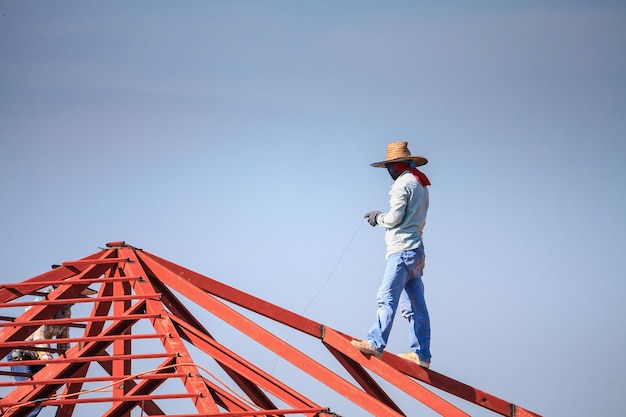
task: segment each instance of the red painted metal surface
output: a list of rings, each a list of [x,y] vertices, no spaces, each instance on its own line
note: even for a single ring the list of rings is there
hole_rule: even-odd
[[[0,359],[0,414],[9,417],[25,416],[38,405],[55,408],[57,417],[92,415],[127,417],[132,415],[207,416],[339,416],[343,410],[329,408],[323,399],[314,399],[254,363],[255,356],[246,348],[228,346],[228,340],[218,341],[209,331],[212,323],[234,328],[247,337],[251,345],[263,347],[294,367],[294,371],[307,375],[374,416],[412,416],[425,406],[444,416],[466,416],[470,415],[426,387],[431,386],[500,415],[538,417],[535,413],[448,377],[386,353],[379,359],[363,355],[350,344],[351,337],[321,324],[119,241],[107,243],[106,249],[78,260],[67,261],[47,272],[21,282],[0,285]],[[260,315],[284,327],[298,331],[310,338],[311,345],[316,344],[329,352],[336,362],[324,364],[298,349],[254,320]],[[29,336],[42,326],[68,326],[70,334],[60,338],[30,340]],[[52,359],[7,360],[13,350],[35,350],[52,354]],[[11,365],[45,365],[26,380],[16,382],[8,377],[26,375],[12,370]],[[402,405],[382,388],[381,381],[396,387],[400,393],[415,401],[415,407]],[[73,305],[72,318],[54,318],[67,305]],[[96,292],[86,296],[88,288]],[[38,301],[32,298],[36,295],[44,298]]]

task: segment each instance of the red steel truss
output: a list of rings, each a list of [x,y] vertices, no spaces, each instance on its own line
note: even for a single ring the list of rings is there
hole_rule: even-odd
[[[339,416],[342,412],[313,401],[251,362],[252,358],[241,356],[217,341],[191,311],[193,306],[209,313],[223,325],[230,326],[374,416],[409,416],[417,414],[415,410],[400,408],[377,381],[383,380],[444,417],[470,415],[424,386],[428,385],[504,416],[539,416],[523,408],[431,370],[427,370],[389,353],[378,359],[362,354],[350,344],[350,336],[122,242],[109,242],[106,249],[79,260],[66,262],[42,274],[18,283],[0,285],[0,308],[14,315],[0,316],[0,358],[0,390],[6,393],[0,400],[0,414],[7,417],[27,416],[36,406],[56,407],[56,417],[93,414],[116,417],[167,415],[171,417],[212,416]],[[341,376],[257,323],[241,311],[255,313],[308,336],[326,348],[346,372]],[[42,325],[68,325],[71,335],[60,339],[31,340],[30,335]],[[7,357],[14,349],[45,351],[53,355],[53,359],[9,361]],[[25,375],[10,370],[15,365],[46,365],[24,381],[17,382],[7,376]],[[73,305],[71,318],[53,318],[65,305]],[[223,375],[221,379],[208,369],[207,361]],[[54,348],[57,343],[70,344],[68,349]],[[31,295],[45,295],[44,299],[35,302]],[[86,289],[96,290],[96,294],[84,295]],[[76,317],[76,310],[91,312]]]

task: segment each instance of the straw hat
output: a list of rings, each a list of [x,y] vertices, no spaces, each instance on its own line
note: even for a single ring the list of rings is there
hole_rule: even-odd
[[[386,160],[370,164],[373,167],[385,167],[385,163],[404,161],[410,161],[414,162],[415,166],[421,166],[427,164],[428,161],[425,157],[417,155],[412,155],[408,148],[408,142],[394,142],[387,145]]]

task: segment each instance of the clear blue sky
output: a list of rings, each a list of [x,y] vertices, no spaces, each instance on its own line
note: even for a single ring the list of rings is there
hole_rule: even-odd
[[[384,267],[383,230],[362,223],[363,212],[386,208],[390,177],[368,164],[383,159],[388,141],[407,140],[412,151],[431,160],[424,170],[431,180],[431,207],[425,233],[427,260],[425,284],[432,321],[433,369],[546,416],[613,416],[626,414],[624,346],[626,342],[626,278],[624,270],[626,223],[626,3],[615,1],[448,2],[434,6],[412,1],[240,1],[32,2],[7,0],[0,3],[0,282],[16,282],[48,270],[51,264],[87,256],[109,241],[124,241],[289,309],[312,318],[361,338],[374,321],[376,292]],[[406,325],[398,321],[388,350],[399,353],[407,349]],[[273,371],[287,380],[290,370],[280,362]],[[242,347],[240,352],[254,359],[258,350]]]

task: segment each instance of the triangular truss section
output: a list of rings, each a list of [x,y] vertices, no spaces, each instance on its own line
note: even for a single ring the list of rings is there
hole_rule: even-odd
[[[234,328],[324,386],[344,397],[369,414],[377,416],[412,416],[416,409],[401,409],[381,385],[393,386],[396,394],[412,397],[417,408],[425,406],[444,416],[470,416],[466,412],[426,387],[430,386],[504,416],[539,416],[534,413],[470,386],[387,353],[379,359],[362,354],[350,344],[352,337],[120,241],[108,243],[101,251],[78,260],[65,262],[42,274],[20,282],[0,286],[0,364],[0,391],[5,394],[0,400],[0,414],[7,417],[26,416],[37,407],[56,408],[56,417],[95,415],[118,417],[167,415],[171,417],[211,416],[340,416],[343,410],[329,408],[323,401],[311,399],[252,362],[254,358],[241,356],[216,339],[191,311],[198,308],[208,312],[222,324]],[[263,326],[244,312],[302,334],[328,351],[333,366],[342,372],[332,370]],[[67,327],[72,331],[60,337],[39,339],[31,337],[43,326]],[[15,351],[46,352],[45,359],[22,357],[20,361],[10,360]],[[16,371],[15,365],[39,367],[32,375]],[[72,317],[59,317],[59,312],[72,305]],[[222,378],[216,377],[206,366],[207,361],[220,371]]]

